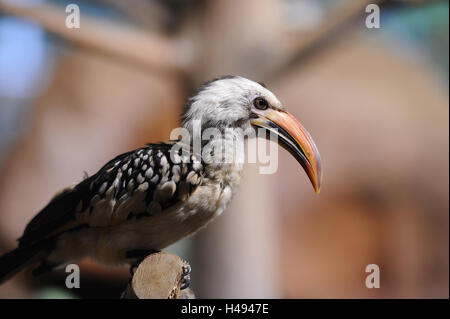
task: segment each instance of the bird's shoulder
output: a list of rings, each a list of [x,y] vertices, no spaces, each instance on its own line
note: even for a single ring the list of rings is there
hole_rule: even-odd
[[[155,215],[176,204],[187,200],[203,179],[204,166],[189,152],[183,153],[182,148],[174,148],[175,143],[154,143],[117,156],[108,162],[95,174],[86,178],[76,185],[65,189],[55,196],[27,226],[23,236],[19,240],[20,245],[32,242],[66,231],[85,226],[98,227],[104,227],[119,224],[130,219]]]

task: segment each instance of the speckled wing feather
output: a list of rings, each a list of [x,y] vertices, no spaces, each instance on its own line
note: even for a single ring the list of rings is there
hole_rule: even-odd
[[[183,155],[180,150],[173,154],[172,160],[170,154],[173,143],[147,144],[147,146],[118,156],[106,164],[94,175],[87,178],[75,186],[67,188],[53,198],[31,221],[27,226],[23,235],[19,240],[19,246],[25,246],[56,235],[82,227],[105,227],[119,224],[134,218],[143,218],[157,214],[178,203],[186,200],[195,189],[203,181],[203,165],[191,155]]]

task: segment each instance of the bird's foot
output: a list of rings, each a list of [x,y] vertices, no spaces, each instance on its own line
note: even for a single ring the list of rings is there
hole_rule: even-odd
[[[181,285],[180,289],[182,290],[188,288],[190,284],[190,279],[191,267],[189,263],[185,261],[184,260],[183,264],[181,281]]]

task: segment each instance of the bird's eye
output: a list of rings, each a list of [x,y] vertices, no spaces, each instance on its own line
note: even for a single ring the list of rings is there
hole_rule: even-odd
[[[256,108],[262,110],[264,110],[268,108],[269,106],[268,102],[263,98],[262,97],[258,97],[256,98],[255,98],[253,103]]]

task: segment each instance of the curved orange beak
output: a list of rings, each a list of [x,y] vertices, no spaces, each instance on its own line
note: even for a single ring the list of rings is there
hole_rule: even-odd
[[[322,167],[320,155],[316,146],[311,136],[302,125],[298,122],[294,116],[287,112],[280,110],[269,109],[262,114],[254,114],[258,117],[251,119],[251,124],[257,127],[261,127],[277,135],[279,139],[281,146],[291,153],[303,167],[311,182],[316,193],[320,193],[320,190],[322,178]]]

